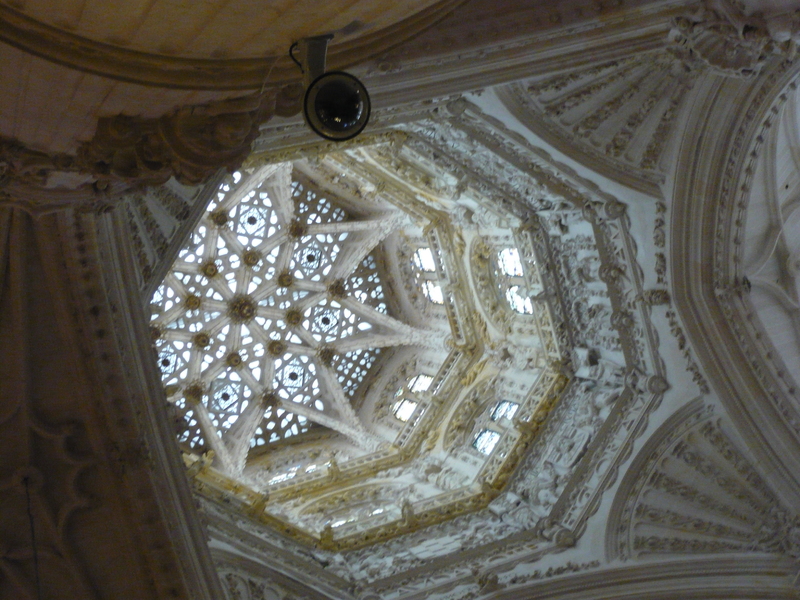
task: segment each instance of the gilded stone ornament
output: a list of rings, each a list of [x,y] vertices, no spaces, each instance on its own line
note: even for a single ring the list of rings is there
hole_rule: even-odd
[[[258,251],[252,250],[246,250],[242,256],[242,260],[244,264],[250,267],[255,267],[259,263],[261,259],[261,255]]]
[[[206,263],[205,263],[200,267],[200,271],[204,276],[209,278],[213,277],[217,275],[219,271],[218,265],[215,262],[211,261]]]
[[[329,284],[327,290],[329,295],[333,298],[341,299],[347,297],[347,289],[343,280],[339,279],[334,281]]]
[[[277,407],[279,404],[279,397],[272,391],[266,391],[262,396],[262,404],[266,407]]]
[[[192,341],[193,343],[202,348],[205,348],[209,346],[211,342],[211,336],[206,332],[199,332],[193,336]]]
[[[234,322],[244,323],[248,323],[256,316],[257,306],[255,302],[250,296],[244,295],[233,297],[228,304],[228,313]]]
[[[284,319],[286,323],[292,326],[296,326],[302,323],[303,319],[303,315],[302,311],[296,308],[292,308],[286,311]]]
[[[323,364],[330,365],[337,353],[334,347],[330,346],[322,346],[317,351],[317,355],[319,359]]]
[[[305,236],[307,231],[307,225],[298,219],[293,219],[289,225],[288,229],[288,233],[291,237],[295,238],[299,238]]]
[[[268,353],[273,356],[279,356],[283,355],[286,351],[287,347],[285,343],[278,340],[271,340],[267,346]]]
[[[238,352],[233,352],[228,354],[225,361],[228,366],[232,368],[237,368],[241,366],[243,361],[241,354]]]
[[[211,219],[215,225],[221,227],[225,226],[228,222],[228,216],[225,212],[221,211],[217,211],[211,215]]]
[[[198,296],[194,294],[189,294],[186,298],[184,302],[185,306],[186,306],[187,310],[196,310],[200,308],[202,303],[202,299]]]
[[[196,404],[200,402],[205,391],[204,386],[200,383],[193,383],[184,388],[184,395],[187,401],[191,403]]]
[[[288,288],[292,286],[294,279],[292,273],[287,270],[280,273],[277,277],[277,282],[280,287],[284,288]]]

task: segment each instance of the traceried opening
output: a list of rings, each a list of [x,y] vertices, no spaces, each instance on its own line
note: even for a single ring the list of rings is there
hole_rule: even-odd
[[[491,421],[498,421],[503,418],[511,420],[516,413],[519,407],[519,404],[509,401],[503,400],[496,405],[492,411],[491,416]]]
[[[408,387],[410,391],[415,392],[427,391],[429,388],[433,380],[432,376],[424,374],[420,374],[413,377],[409,382]]]
[[[497,256],[497,267],[495,276],[508,304],[512,310],[520,314],[533,314],[533,304],[529,295],[526,291],[525,275],[518,248],[509,247],[501,250]]]
[[[399,388],[394,395],[395,399],[392,405],[392,413],[399,421],[408,422],[413,415],[419,404],[417,393],[427,391],[433,381],[433,377],[426,374],[420,374],[412,377],[408,380],[407,384]]]
[[[511,286],[506,291],[506,298],[511,308],[516,312],[522,314],[533,314],[533,307],[531,298],[521,293],[522,288],[519,286]]]
[[[416,409],[418,403],[407,398],[403,398],[393,406],[393,413],[397,419],[403,422],[407,422],[411,417]]]
[[[440,305],[444,303],[444,298],[442,290],[438,280],[437,271],[436,259],[432,250],[428,247],[419,247],[414,254],[412,261],[418,283],[424,295],[430,302]]]
[[[423,293],[428,300],[435,304],[443,304],[444,300],[443,294],[440,285],[437,283],[429,280],[422,283],[422,289]]]
[[[504,275],[512,277],[523,277],[523,271],[518,249],[514,248],[504,248],[499,254],[499,264],[500,270]]]
[[[426,247],[417,249],[414,255],[414,263],[422,272],[433,273],[436,271],[436,266],[431,249]]]
[[[487,456],[491,454],[500,438],[501,437],[499,433],[488,429],[484,429],[478,433],[473,442],[472,446],[481,453]]]
[[[194,450],[213,450],[232,470],[251,447],[262,446],[304,433],[317,424],[336,430],[361,447],[374,448],[378,442],[358,420],[350,403],[384,347],[419,340],[419,332],[389,316],[379,269],[373,250],[396,226],[391,214],[365,218],[354,217],[333,197],[304,177],[292,177],[291,165],[277,165],[245,177],[237,173],[222,186],[151,301],[151,325],[168,399],[185,423],[178,439]],[[436,273],[432,256],[421,256],[420,268]],[[277,476],[273,484],[295,477],[299,473],[290,470]],[[415,407],[403,406],[397,418],[409,418]]]

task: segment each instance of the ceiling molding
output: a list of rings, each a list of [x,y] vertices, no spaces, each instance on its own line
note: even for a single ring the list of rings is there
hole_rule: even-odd
[[[622,1],[608,4],[594,3],[589,7],[572,7],[567,4],[543,5],[541,10],[551,15],[539,15],[539,19],[521,14],[522,21],[508,24],[501,32],[511,31],[514,35],[498,36],[493,28],[486,28],[487,39],[481,39],[482,30],[462,30],[472,22],[458,23],[455,18],[445,20],[421,36],[355,69],[362,76],[369,89],[375,106],[389,106],[475,90],[541,75],[554,74],[660,48],[666,44],[672,18],[685,10],[686,2],[658,2],[646,7],[628,5]],[[503,17],[493,12],[484,16],[484,20]]]
[[[307,551],[333,564],[329,569],[347,579],[354,572],[364,593],[417,599],[433,592],[432,577],[437,593],[457,594],[466,586],[481,598],[505,587],[517,589],[517,580],[538,561],[574,546],[631,452],[636,439],[645,431],[649,413],[659,405],[669,385],[650,318],[654,306],[669,302],[665,290],[647,289],[630,233],[631,221],[626,206],[536,148],[470,103],[460,100],[436,108],[405,127],[406,132],[382,133],[368,140],[392,148],[386,158],[351,144],[326,157],[325,145],[301,149],[291,143],[285,152],[277,144],[268,155],[254,156],[244,167],[255,170],[272,160],[292,157],[322,155],[316,162],[333,161],[332,177],[352,169],[356,181],[364,181],[364,172],[390,159],[401,164],[411,155],[430,162],[427,170],[447,172],[469,198],[480,198],[488,215],[508,211],[522,222],[516,240],[534,239],[544,287],[570,297],[554,303],[560,320],[582,325],[559,332],[559,344],[600,347],[607,343],[625,356],[624,368],[607,362],[599,366],[615,383],[572,383],[541,428],[541,441],[534,441],[508,490],[529,500],[515,505],[512,496],[499,498],[496,506],[417,530],[347,553],[347,563],[336,563],[338,554],[319,543],[311,550],[300,541],[291,544],[291,561],[300,572]],[[252,544],[262,544],[279,534],[256,522],[253,511],[264,511],[243,494],[218,493],[226,486],[214,484],[200,466],[196,486],[220,519],[236,520],[238,511],[246,515]],[[598,252],[580,262],[584,278],[596,278],[604,291],[598,296],[580,296],[581,276],[560,265],[573,261],[555,258],[593,240]],[[401,551],[399,546],[433,548],[438,538],[443,548],[420,563]],[[585,233],[580,242],[561,237],[573,224]],[[400,170],[395,177],[403,181],[423,181],[419,173]],[[448,538],[467,535],[471,544],[450,549]],[[583,316],[579,308],[598,301],[606,308]],[[484,559],[493,566],[477,578],[471,572]],[[228,545],[235,530],[226,527],[216,543]],[[275,500],[284,494],[283,483],[275,485]],[[595,401],[595,408],[581,412],[577,407]],[[389,193],[393,184],[389,176],[381,193]],[[284,534],[291,533],[283,524],[271,523]],[[619,332],[608,337],[598,336],[598,330]],[[415,193],[433,194],[431,184]],[[554,216],[532,218],[533,210]],[[373,567],[390,558],[392,562],[384,568]],[[369,191],[355,189],[352,193],[369,195]],[[289,552],[289,540],[281,544]],[[564,442],[551,442],[553,435]]]
[[[496,600],[506,600],[546,598],[556,600],[628,600],[632,599],[655,600],[745,600],[778,599],[795,600],[797,592],[792,586],[798,568],[791,558],[771,555],[739,554],[722,557],[694,557],[690,559],[664,560],[610,568],[579,568],[585,565],[573,563],[550,569],[535,571],[534,584],[513,593],[502,591],[492,597]]]
[[[246,59],[189,59],[135,51],[87,39],[35,20],[5,4],[0,4],[0,40],[29,53],[74,69],[121,81],[171,89],[222,90],[250,90],[263,88],[266,77],[271,82],[300,81],[300,76],[296,66],[286,55]],[[446,16],[465,0],[441,0],[428,8],[383,30],[331,46],[327,56],[329,68],[339,69],[358,64],[379,53],[383,52],[428,28]]]

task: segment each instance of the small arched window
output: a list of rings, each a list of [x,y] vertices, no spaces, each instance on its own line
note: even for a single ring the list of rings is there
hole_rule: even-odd
[[[396,399],[392,407],[392,412],[397,419],[403,422],[407,422],[413,416],[418,404],[415,394],[419,392],[427,391],[433,381],[433,377],[424,374],[420,374],[409,379],[407,384],[399,388],[395,394]]]
[[[511,309],[520,314],[533,314],[533,304],[527,292],[524,277],[523,265],[517,248],[509,247],[501,250],[498,254],[496,275],[497,281]]]
[[[499,254],[499,266],[500,270],[504,275],[512,277],[522,277],[523,273],[522,264],[519,255],[518,249],[514,248],[504,248]]]
[[[491,454],[498,442],[501,436],[498,432],[488,429],[483,429],[476,435],[471,446],[481,453],[487,456]]]
[[[442,290],[438,280],[436,264],[436,260],[433,251],[428,247],[420,247],[415,252],[412,260],[417,281],[423,293],[428,300],[435,304],[443,304],[444,300]]]
[[[519,404],[506,400],[502,400],[493,409],[490,417],[492,421],[498,421],[503,418],[511,420],[516,413],[519,407]]]

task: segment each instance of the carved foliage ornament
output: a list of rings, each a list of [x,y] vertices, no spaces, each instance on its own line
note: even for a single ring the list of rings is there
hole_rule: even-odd
[[[174,175],[181,183],[192,184],[202,183],[222,167],[232,171],[239,167],[250,151],[251,142],[258,136],[258,126],[270,119],[281,106],[275,89],[263,93],[196,106],[182,107],[170,114],[158,118],[148,119],[121,115],[100,118],[94,138],[80,147],[76,162],[77,166],[101,179],[121,179],[129,182],[162,183]]]
[[[731,0],[706,0],[703,6],[693,13],[674,19],[670,40],[688,50],[692,58],[697,59],[719,74],[740,77],[749,77],[759,72],[770,56],[775,54],[793,56],[796,52],[796,40],[800,31],[797,20],[797,13],[768,18],[756,13],[747,15],[739,4]]]
[[[183,184],[194,185],[204,183],[222,168],[232,172],[240,166],[251,150],[251,144],[258,134],[259,126],[276,114],[293,114],[297,93],[296,86],[290,84],[281,90],[270,89],[262,93],[200,105],[183,107],[159,118],[144,118],[121,115],[100,118],[93,138],[79,147],[76,157],[64,154],[50,155],[28,149],[13,140],[0,139],[0,188],[4,188],[2,198],[36,208],[65,205],[77,205],[96,211],[112,207],[118,195],[136,184],[161,184],[174,177]]]

